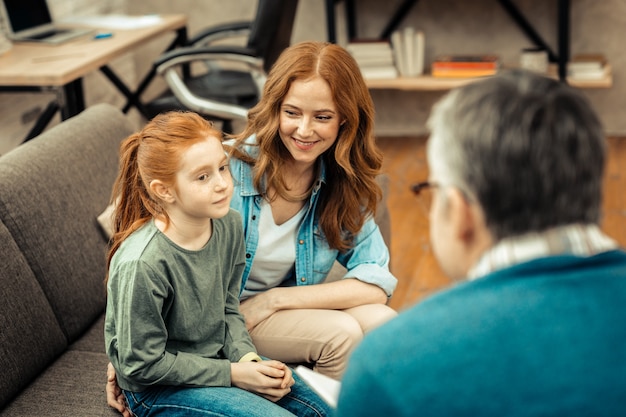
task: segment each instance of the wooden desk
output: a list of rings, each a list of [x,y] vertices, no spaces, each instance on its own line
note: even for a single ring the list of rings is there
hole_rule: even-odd
[[[101,31],[114,33],[112,37],[104,39],[95,39],[90,35],[58,45],[50,45],[38,43],[15,43],[10,51],[0,57],[0,92],[57,91],[58,99],[50,103],[26,138],[27,140],[41,133],[47,124],[57,111],[61,112],[62,119],[66,119],[82,111],[85,106],[82,83],[82,77],[97,69],[103,72],[128,100],[122,111],[126,112],[133,106],[146,115],[139,97],[155,76],[154,68],[144,78],[135,91],[131,91],[107,65],[112,60],[132,51],[136,48],[167,32],[176,31],[178,35],[167,50],[186,43],[187,37],[186,25],[187,19],[185,15],[179,15],[162,15],[159,23],[151,26],[134,29],[110,29],[102,28]]]

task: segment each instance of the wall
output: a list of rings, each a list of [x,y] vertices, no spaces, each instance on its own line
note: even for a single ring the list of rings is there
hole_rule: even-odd
[[[495,0],[420,0],[399,27],[410,25],[424,31],[426,39],[426,63],[439,53],[471,53],[488,52],[500,54],[507,65],[519,62],[519,51],[531,44]],[[585,94],[589,97],[601,116],[608,134],[626,136],[626,118],[622,117],[626,92],[626,55],[622,54],[622,43],[626,33],[626,0],[573,0],[571,23],[571,53],[598,51],[605,53],[613,67],[614,83],[612,89],[585,90]],[[153,0],[138,2],[123,0],[101,2],[94,0],[48,0],[56,19],[75,14],[117,13],[126,12],[132,14],[157,13],[186,13],[189,17],[189,33],[193,34],[201,28],[215,23],[252,18],[257,0],[231,0],[224,2],[213,0]],[[440,97],[441,93],[383,90],[371,92],[377,108],[376,129],[379,135],[412,135],[425,133],[424,122],[433,103]],[[29,129],[30,123],[23,123],[22,116],[42,110],[53,96],[38,94],[4,94],[0,95],[0,153],[14,145]],[[375,37],[381,32],[390,16],[404,0],[357,0],[358,21],[357,34],[362,37]],[[326,40],[326,24],[323,0],[300,0],[292,42],[309,39]],[[556,0],[514,0],[516,4],[535,26],[551,47],[556,51]],[[124,80],[132,86],[149,68],[152,61],[171,39],[157,39],[139,51],[117,60],[111,64],[115,71],[123,75]],[[104,76],[97,72],[85,78],[86,104],[106,101],[122,106],[125,101]],[[345,43],[346,38],[342,31],[343,3],[336,6],[340,19],[340,43]],[[158,93],[163,84],[157,83],[146,92],[145,99]],[[142,119],[131,111],[139,124]]]

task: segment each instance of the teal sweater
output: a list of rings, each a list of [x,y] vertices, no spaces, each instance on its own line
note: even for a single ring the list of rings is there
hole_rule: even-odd
[[[337,411],[337,416],[589,416],[624,415],[626,411],[626,252],[612,251],[591,257],[557,256],[539,259],[501,270],[474,281],[464,283],[425,300],[368,335],[354,353],[344,376]]]
[[[206,246],[198,251],[185,250],[172,242],[150,222],[135,232],[124,241],[113,257],[110,268],[105,329],[106,351],[117,372],[118,384],[125,390],[139,392],[154,384],[196,386],[231,386],[230,363],[236,362],[245,354],[256,351],[246,330],[243,317],[239,312],[239,290],[245,261],[242,222],[239,214],[232,210],[227,216],[213,221],[213,234]]]

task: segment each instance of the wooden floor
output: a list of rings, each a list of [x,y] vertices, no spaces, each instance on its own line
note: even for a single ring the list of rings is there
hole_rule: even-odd
[[[391,269],[398,279],[398,286],[390,302],[392,307],[400,311],[414,304],[432,292],[446,287],[450,282],[441,271],[434,258],[429,243],[428,219],[424,209],[408,187],[413,183],[427,179],[428,171],[425,154],[425,138],[405,137],[407,138],[379,138],[378,142],[385,155],[383,170],[390,176],[390,188],[389,203],[392,227],[391,260]],[[626,246],[626,167],[626,151],[626,138],[609,138],[609,157],[605,179],[603,221],[602,226],[606,233],[618,241],[622,246]]]

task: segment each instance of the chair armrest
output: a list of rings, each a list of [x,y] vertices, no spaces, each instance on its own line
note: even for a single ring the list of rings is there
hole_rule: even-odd
[[[224,60],[243,63],[252,69],[263,71],[263,60],[255,56],[254,50],[245,47],[229,46],[191,47],[178,48],[163,54],[153,63],[159,73],[170,67],[193,62],[198,61]]]
[[[187,108],[201,114],[210,114],[227,120],[234,119],[247,120],[248,109],[237,105],[224,103],[194,94],[187,86],[176,69],[171,67],[163,72],[163,76],[170,89],[176,98]]]
[[[256,85],[259,97],[266,79],[266,75],[263,68],[263,59],[254,56],[254,51],[248,48],[233,46],[210,46],[208,47],[191,47],[179,48],[162,55],[154,64],[158,74],[162,75],[175,97],[188,108],[199,113],[210,114],[227,119],[238,118],[246,121],[248,109],[241,106],[224,103],[194,94],[187,86],[177,70],[179,66],[196,62],[227,61],[240,63],[246,66]]]
[[[216,25],[206,28],[195,35],[187,41],[187,46],[196,45],[207,45],[218,40],[230,38],[232,37],[247,36],[251,30],[252,22],[250,21],[239,21],[235,22],[232,22]]]

